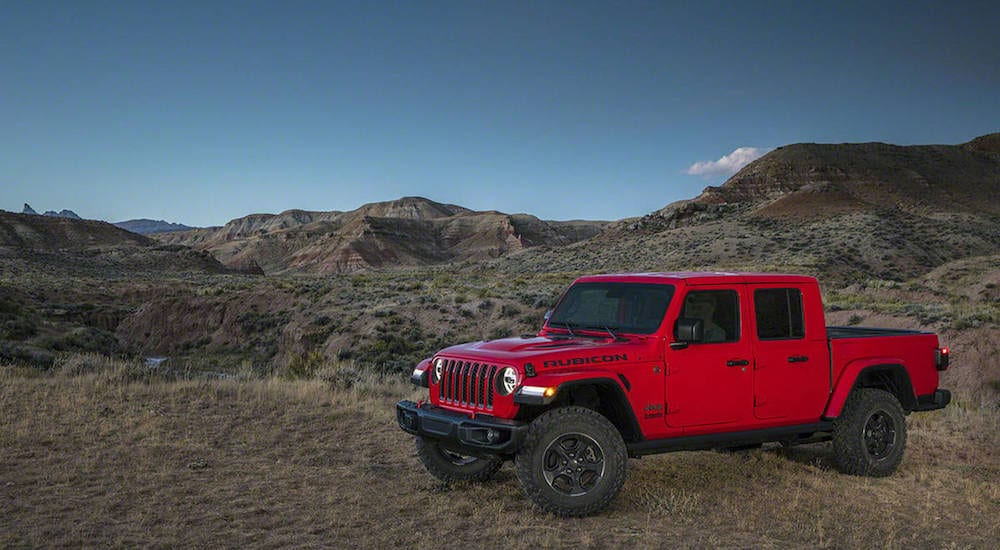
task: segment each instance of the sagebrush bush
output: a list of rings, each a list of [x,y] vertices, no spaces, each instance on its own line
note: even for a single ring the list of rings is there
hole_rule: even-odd
[[[284,372],[284,377],[288,379],[310,379],[314,377],[326,360],[325,356],[317,349],[308,353],[295,355],[289,362]]]

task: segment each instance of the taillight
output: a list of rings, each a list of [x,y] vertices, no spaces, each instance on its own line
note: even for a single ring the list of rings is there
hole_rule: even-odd
[[[950,361],[950,349],[945,347],[935,349],[935,365],[938,371],[943,371],[948,368]]]

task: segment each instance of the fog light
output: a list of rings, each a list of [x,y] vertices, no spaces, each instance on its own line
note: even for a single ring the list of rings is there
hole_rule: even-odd
[[[486,438],[488,443],[492,444],[497,442],[500,438],[500,434],[498,430],[491,428],[487,429]]]
[[[415,419],[415,415],[405,412],[401,411],[399,415],[399,422],[402,427],[410,429],[415,429],[416,422]]]

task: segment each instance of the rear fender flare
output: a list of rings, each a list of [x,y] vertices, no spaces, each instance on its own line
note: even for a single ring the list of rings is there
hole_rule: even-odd
[[[905,411],[911,411],[916,407],[917,401],[908,372],[901,362],[891,359],[880,358],[874,359],[859,360],[849,363],[840,376],[833,390],[823,415],[823,419],[832,419],[839,416],[852,390],[856,387],[882,387],[896,396]]]

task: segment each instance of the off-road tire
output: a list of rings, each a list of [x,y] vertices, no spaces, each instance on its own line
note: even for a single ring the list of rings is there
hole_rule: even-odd
[[[846,474],[876,477],[885,477],[895,472],[903,457],[906,440],[906,425],[904,412],[897,398],[887,391],[873,388],[856,388],[850,395],[841,414],[834,423],[833,442],[833,455],[839,470]]]
[[[454,481],[473,481],[480,482],[490,480],[502,466],[504,462],[499,457],[493,458],[486,458],[466,456],[442,448],[437,441],[417,436],[415,440],[417,455],[426,470],[438,479],[446,483]]]
[[[619,492],[625,480],[627,457],[624,441],[615,426],[606,418],[594,410],[575,406],[555,408],[543,414],[531,423],[525,441],[515,459],[517,475],[527,497],[540,509],[564,517],[581,517],[598,513],[606,509]]]

